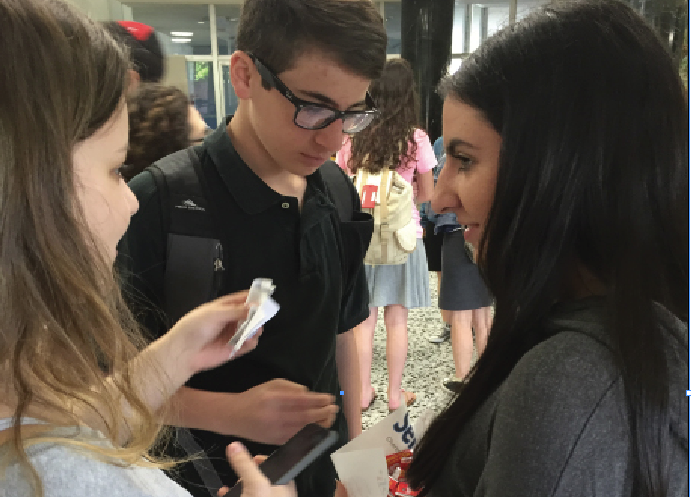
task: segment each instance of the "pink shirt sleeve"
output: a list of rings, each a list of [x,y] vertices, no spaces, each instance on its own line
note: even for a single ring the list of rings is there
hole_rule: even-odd
[[[437,162],[436,157],[428,136],[423,130],[417,129],[414,134],[414,139],[417,145],[416,158],[416,162],[413,167],[406,167],[399,172],[407,182],[412,183],[415,173],[422,174],[429,172],[436,166]],[[412,211],[412,216],[417,226],[417,238],[422,238],[423,231],[420,222],[420,215],[416,205],[413,202]]]
[[[347,165],[351,155],[351,141],[347,136],[341,148],[336,155],[336,163],[344,170],[350,175],[349,167],[348,169]]]
[[[417,159],[416,169],[418,173],[422,174],[432,170],[436,166],[437,162],[432,145],[427,134],[422,129],[416,129],[414,136],[417,146],[416,161]]]

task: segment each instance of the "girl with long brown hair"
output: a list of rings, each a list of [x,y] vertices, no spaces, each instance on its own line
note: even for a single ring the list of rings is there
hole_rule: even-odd
[[[56,496],[182,496],[187,494],[157,469],[171,462],[153,460],[146,455],[160,431],[161,411],[167,410],[167,399],[195,372],[217,366],[230,358],[227,342],[246,313],[243,293],[227,296],[189,313],[164,337],[146,347],[138,327],[124,305],[113,270],[117,244],[138,204],[120,174],[128,139],[127,108],[124,97],[128,84],[129,58],[103,29],[58,0],[0,0],[0,183],[0,494],[20,497],[37,495]],[[258,481],[244,453],[235,450],[233,457],[251,481]],[[252,340],[241,352],[246,352],[257,343]]]
[[[416,204],[429,201],[434,187],[432,169],[437,163],[428,135],[419,127],[418,100],[412,68],[405,59],[391,59],[386,63],[382,76],[371,84],[370,93],[380,113],[376,120],[366,129],[348,138],[337,156],[337,163],[351,174],[356,174],[361,167],[372,173],[377,173],[385,168],[393,169],[412,185],[415,191],[412,216],[417,226],[417,245],[404,264],[388,265],[365,265],[370,296],[370,314],[367,320],[354,329],[359,356],[361,385],[361,408],[367,409],[376,396],[371,380],[372,345],[379,307],[384,307],[384,317],[387,333],[387,364],[389,372],[388,395],[389,410],[396,410],[400,405],[402,399],[408,406],[415,401],[415,394],[402,389],[402,378],[407,352],[407,318],[409,308],[431,306],[428,272],[419,214]]]

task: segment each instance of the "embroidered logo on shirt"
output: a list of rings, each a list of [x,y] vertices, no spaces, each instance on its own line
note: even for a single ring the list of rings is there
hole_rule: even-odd
[[[194,211],[205,211],[205,208],[199,206],[193,201],[189,199],[188,200],[184,200],[181,205],[177,205],[176,208],[181,209],[191,210]]]

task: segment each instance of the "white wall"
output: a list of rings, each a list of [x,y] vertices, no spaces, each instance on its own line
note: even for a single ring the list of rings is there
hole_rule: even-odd
[[[123,4],[117,0],[68,0],[93,19],[99,21],[105,21],[132,20],[132,9],[128,6]]]
[[[161,84],[174,86],[182,90],[185,94],[189,96],[190,90],[188,86],[187,63],[184,55],[167,55],[165,62],[165,74]]]

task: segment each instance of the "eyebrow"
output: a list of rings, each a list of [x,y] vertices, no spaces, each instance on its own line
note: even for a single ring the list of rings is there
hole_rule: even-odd
[[[456,138],[450,140],[446,148],[447,154],[451,154],[457,146],[462,146],[473,149],[477,149],[478,147],[466,141]]]
[[[299,91],[304,95],[336,109],[338,109],[338,104],[332,99],[327,96],[322,94],[318,92],[308,91]],[[366,100],[363,100],[352,105],[347,108],[350,109],[361,106],[366,106]]]

